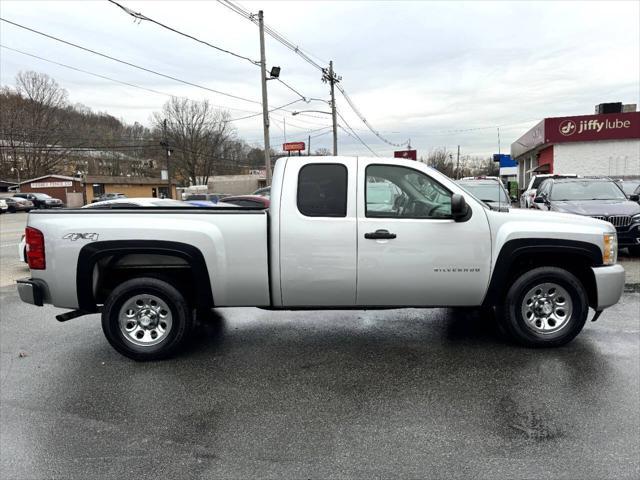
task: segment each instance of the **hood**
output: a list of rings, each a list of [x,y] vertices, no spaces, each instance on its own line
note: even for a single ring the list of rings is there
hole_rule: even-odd
[[[508,211],[509,207],[511,206],[511,202],[502,202],[484,201],[484,203],[488,205],[492,210],[499,211]]]
[[[603,216],[620,215],[634,215],[640,213],[640,204],[627,200],[596,200],[594,201],[551,201],[551,208],[553,211],[592,216],[593,215]]]

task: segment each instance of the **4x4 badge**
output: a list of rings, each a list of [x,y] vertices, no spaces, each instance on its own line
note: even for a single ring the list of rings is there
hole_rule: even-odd
[[[99,237],[99,233],[68,233],[62,237],[62,239],[74,241],[81,240],[97,241]]]

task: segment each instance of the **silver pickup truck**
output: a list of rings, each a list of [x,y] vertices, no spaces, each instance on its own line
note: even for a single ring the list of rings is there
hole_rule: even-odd
[[[515,341],[528,346],[558,346],[567,343],[583,329],[590,307],[598,314],[619,300],[624,286],[624,269],[617,263],[617,230],[607,222],[578,216],[526,210],[494,211],[442,174],[422,163],[397,159],[330,157],[292,157],[279,159],[274,170],[270,210],[238,208],[186,208],[74,209],[31,212],[26,230],[27,255],[32,277],[17,282],[21,300],[36,305],[50,304],[74,310],[56,317],[63,321],[89,313],[101,312],[104,335],[116,350],[139,361],[171,356],[185,341],[198,315],[207,315],[213,307],[250,306],[272,309],[323,309],[429,307],[483,307],[497,310],[500,324]]]

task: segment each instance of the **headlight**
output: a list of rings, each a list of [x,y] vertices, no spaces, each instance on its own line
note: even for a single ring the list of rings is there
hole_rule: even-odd
[[[603,233],[603,242],[604,246],[603,253],[603,265],[614,265],[617,261],[618,244],[617,239],[617,233]]]
[[[640,221],[640,214],[637,214],[632,216],[631,221],[633,223],[639,223]]]

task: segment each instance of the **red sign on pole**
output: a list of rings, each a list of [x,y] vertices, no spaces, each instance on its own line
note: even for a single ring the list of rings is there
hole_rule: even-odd
[[[283,151],[289,152],[290,151],[298,151],[305,150],[305,143],[303,142],[292,142],[288,143],[284,143],[283,146]]]
[[[406,159],[417,160],[417,150],[406,150],[402,151],[395,151],[394,154],[394,158],[401,158]]]

